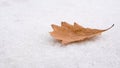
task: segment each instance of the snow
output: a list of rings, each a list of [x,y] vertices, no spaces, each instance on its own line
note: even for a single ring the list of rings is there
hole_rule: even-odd
[[[0,68],[120,68],[120,15],[120,0],[0,0]],[[60,21],[65,21],[70,23],[71,25],[75,22],[77,22],[85,27],[88,27],[101,29],[105,29],[109,27],[113,24],[115,24],[115,26],[111,29],[105,32],[101,35],[95,38],[81,42],[74,43],[67,45],[69,46],[64,46],[59,42],[55,40],[50,36],[49,32],[52,31],[51,24],[55,24],[60,25]]]

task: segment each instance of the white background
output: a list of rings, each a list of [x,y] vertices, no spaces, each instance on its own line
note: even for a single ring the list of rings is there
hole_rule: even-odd
[[[0,0],[0,68],[120,68],[120,0]],[[109,28],[112,24],[116,24],[115,25],[111,30],[105,32],[101,35],[96,38],[82,42],[73,43],[68,45],[69,46],[63,46],[58,42],[51,37],[49,33],[52,29],[50,25],[55,24],[60,25],[61,20],[62,21],[66,21],[73,25],[74,22],[78,22],[81,25],[85,27],[103,29]]]

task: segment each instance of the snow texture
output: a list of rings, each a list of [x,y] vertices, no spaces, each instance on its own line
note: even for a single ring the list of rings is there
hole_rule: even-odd
[[[0,0],[0,68],[120,68],[120,0]],[[60,25],[60,21],[65,21],[70,23],[71,25],[75,22],[77,22],[85,27],[96,28],[101,29],[105,29],[109,27],[113,24],[115,24],[115,26],[111,29],[99,36],[95,38],[82,42],[78,42],[67,45],[69,46],[64,46],[59,42],[54,39],[50,36],[49,32],[52,31],[51,24],[55,24]]]

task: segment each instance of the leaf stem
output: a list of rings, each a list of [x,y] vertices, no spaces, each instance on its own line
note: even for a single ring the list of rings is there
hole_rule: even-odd
[[[106,31],[110,29],[115,25],[113,24],[112,26],[104,30]]]

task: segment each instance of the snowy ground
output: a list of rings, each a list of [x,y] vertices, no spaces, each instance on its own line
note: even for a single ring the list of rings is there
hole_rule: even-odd
[[[120,68],[120,0],[0,0],[0,68]],[[61,20],[62,21],[66,21],[70,23],[71,24],[73,24],[73,22],[77,22],[82,25],[86,27],[89,27],[103,29],[110,27],[113,23],[114,24],[116,25],[110,30],[104,33],[100,36],[96,38],[83,42],[79,42],[70,44],[67,46],[61,46],[61,44],[53,39],[48,32],[52,31],[51,24],[55,24],[60,25]]]

